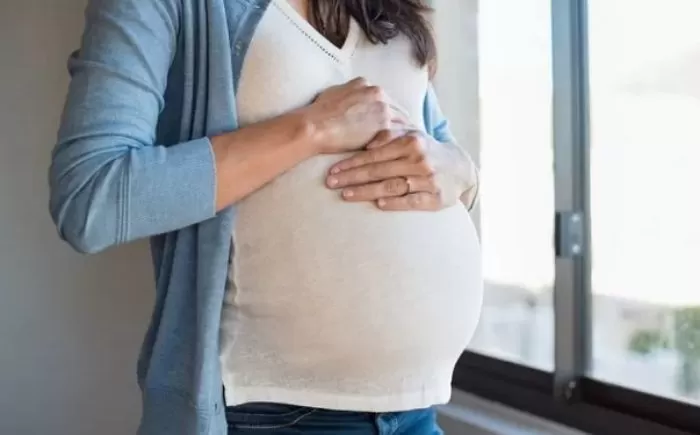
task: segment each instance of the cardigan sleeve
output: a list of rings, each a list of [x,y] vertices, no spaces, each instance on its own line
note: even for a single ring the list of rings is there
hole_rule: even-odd
[[[71,80],[49,172],[50,212],[61,237],[77,250],[86,253],[97,252],[118,244],[176,230],[214,217],[216,188],[215,163],[210,141],[204,138],[166,147],[155,143],[156,125],[164,104],[163,97],[177,42],[180,19],[180,0],[90,0],[85,14],[86,22],[80,49],[71,56],[68,63]]]
[[[457,141],[450,129],[449,124],[441,109],[433,85],[429,84],[424,103],[424,120],[427,133],[439,142],[453,145],[457,147],[463,152],[467,162],[467,176],[468,178],[467,189],[462,196],[463,201],[468,210],[472,210],[478,202],[480,186],[480,180],[478,167],[474,163],[468,152],[458,145]]]

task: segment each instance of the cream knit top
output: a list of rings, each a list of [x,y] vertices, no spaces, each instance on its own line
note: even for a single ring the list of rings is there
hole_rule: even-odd
[[[476,328],[482,301],[482,280],[479,242],[470,216],[461,204],[439,212],[382,212],[370,204],[346,203],[323,183],[330,166],[344,156],[318,156],[303,162],[239,203],[233,232],[234,252],[221,329],[221,359],[228,406],[249,402],[273,402],[342,410],[385,412],[423,408],[450,400],[452,369]],[[380,87],[406,111],[414,125],[424,126],[422,111],[428,80],[426,69],[416,66],[409,41],[402,36],[385,45],[372,45],[354,21],[344,46],[339,49],[321,35],[284,0],[272,0],[254,35],[244,63],[237,98],[241,126],[268,119],[310,103],[323,90],[361,75]]]

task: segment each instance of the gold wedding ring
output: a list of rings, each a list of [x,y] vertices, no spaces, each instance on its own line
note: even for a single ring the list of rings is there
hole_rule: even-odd
[[[410,178],[406,176],[402,176],[401,178],[403,178],[406,184],[407,188],[406,192],[403,196],[409,195],[409,194],[413,193],[413,188],[412,183]]]

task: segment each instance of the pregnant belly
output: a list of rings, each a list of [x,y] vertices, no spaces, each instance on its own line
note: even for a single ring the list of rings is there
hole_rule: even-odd
[[[369,361],[379,353],[385,354],[381,360],[391,365],[407,358],[432,360],[457,357],[467,344],[477,323],[482,297],[482,279],[479,243],[472,221],[461,204],[439,212],[381,212],[371,204],[346,203],[334,192],[324,187],[323,182],[327,170],[339,157],[318,157],[305,162],[248,198],[239,205],[235,224],[233,276],[235,288],[226,300],[234,309],[239,336],[253,340],[265,352],[282,355],[287,361],[317,357],[329,361],[348,359]]]

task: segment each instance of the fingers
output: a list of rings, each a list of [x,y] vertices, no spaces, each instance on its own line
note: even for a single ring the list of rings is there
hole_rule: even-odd
[[[317,101],[326,100],[332,100],[341,96],[355,100],[363,100],[382,101],[384,94],[381,88],[371,85],[364,77],[358,77],[346,83],[333,86],[326,89],[317,96]]]
[[[381,112],[385,113],[385,117],[388,119],[389,123],[385,128],[393,128],[406,129],[410,124],[410,117],[407,112],[403,109],[389,97],[381,87],[375,86],[370,86],[363,88],[358,88],[355,92],[360,95],[360,98],[377,103],[381,107]]]
[[[393,123],[390,129],[381,131],[365,148],[368,150],[379,148],[389,144],[405,136],[418,133],[411,125],[404,120]]]
[[[377,201],[377,207],[385,211],[408,211],[412,210],[419,211],[435,211],[440,210],[442,206],[439,194],[421,192],[399,197],[382,198]]]
[[[432,168],[424,161],[415,162],[407,159],[401,159],[397,160],[385,161],[362,166],[332,174],[328,177],[327,182],[328,187],[335,189],[366,184],[398,177],[427,176],[432,176]]]
[[[334,174],[374,163],[378,163],[408,157],[408,149],[400,142],[396,140],[400,132],[389,130],[382,130],[373,140],[370,144],[376,144],[375,149],[358,153],[349,158],[338,163],[331,168],[330,173]]]
[[[340,85],[342,86],[346,86],[350,88],[356,89],[369,87],[370,85],[369,81],[365,78],[363,77],[356,77],[348,82],[344,85]]]
[[[403,158],[417,162],[425,160],[424,151],[424,147],[421,140],[411,133],[407,135],[400,131],[390,130],[384,130],[378,134],[368,146],[368,150],[355,155],[334,165],[330,170],[330,174],[335,174],[364,166]]]
[[[351,202],[361,202],[374,201],[383,198],[398,197],[416,192],[437,193],[438,189],[436,185],[433,177],[396,177],[382,181],[344,189],[341,194],[345,200]]]
[[[370,100],[384,103],[389,111],[391,112],[391,122],[400,125],[406,125],[410,124],[410,117],[407,111],[403,109],[388,96],[380,86],[371,85],[367,79],[363,77],[358,77],[341,86],[352,92],[357,92],[361,94],[362,98],[370,99]]]
[[[407,128],[398,131],[394,130],[380,132],[371,143],[366,147],[368,151],[373,151],[386,146],[392,145],[401,148],[404,156],[413,160],[420,160],[426,157],[427,148],[423,134],[419,131]]]

